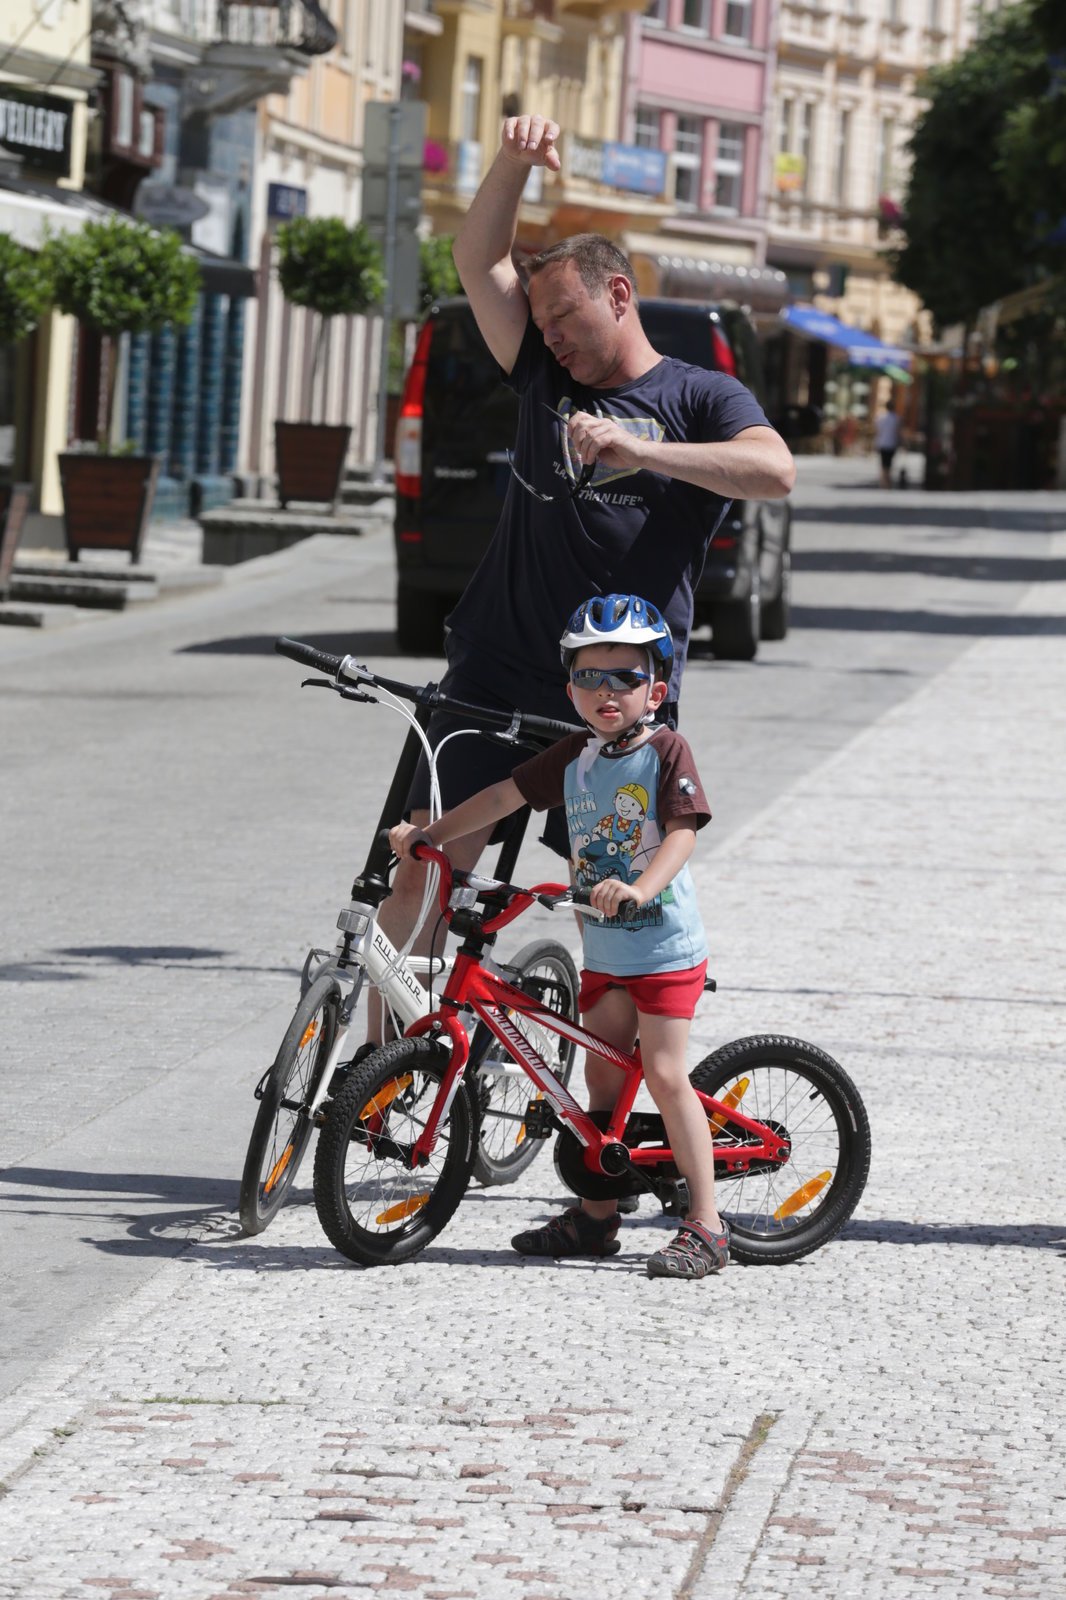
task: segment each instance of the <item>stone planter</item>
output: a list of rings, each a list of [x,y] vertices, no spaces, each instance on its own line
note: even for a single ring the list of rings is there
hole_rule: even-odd
[[[0,598],[5,597],[8,591],[13,564],[23,525],[33,489],[29,484],[17,483],[13,484],[0,484]]]
[[[161,465],[157,456],[117,456],[87,453],[62,453],[58,459],[63,494],[67,547],[70,559],[77,560],[81,549],[102,549],[129,552],[133,564],[139,563]]]
[[[284,508],[292,501],[323,503],[335,506],[340,495],[351,430],[351,426],[285,422],[275,421],[275,455],[280,505]]]

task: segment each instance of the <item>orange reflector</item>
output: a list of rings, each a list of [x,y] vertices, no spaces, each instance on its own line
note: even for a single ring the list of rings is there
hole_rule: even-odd
[[[804,1184],[791,1196],[782,1203],[773,1213],[773,1220],[780,1220],[795,1213],[817,1196],[832,1179],[832,1173],[827,1170]]]
[[[722,1104],[730,1110],[735,1109],[747,1091],[750,1086],[750,1080],[742,1077],[734,1086],[723,1095],[719,1097]],[[727,1118],[721,1113],[715,1113],[709,1119],[710,1125],[713,1131],[720,1131],[724,1126]]]
[[[317,1033],[319,1024],[317,1019],[314,1019],[308,1026],[301,1038],[298,1048],[302,1050],[314,1037]]]
[[[524,1141],[527,1136],[527,1129],[524,1121],[520,1126],[515,1142],[516,1148]],[[542,1092],[538,1092],[533,1098],[535,1102],[541,1100],[545,1097]]]
[[[371,1116],[383,1114],[392,1101],[413,1081],[411,1075],[405,1075],[384,1086],[364,1107],[360,1114],[360,1120],[364,1121]]]
[[[282,1176],[293,1154],[294,1147],[291,1141],[286,1147],[282,1155],[265,1182],[263,1190],[264,1195],[268,1195]]]
[[[420,1210],[429,1200],[431,1194],[427,1193],[415,1195],[389,1208],[376,1217],[376,1223],[380,1225],[400,1220]]]

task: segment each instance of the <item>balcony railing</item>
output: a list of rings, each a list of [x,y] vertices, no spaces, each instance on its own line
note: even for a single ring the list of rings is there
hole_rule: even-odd
[[[207,44],[236,46],[261,50],[290,50],[310,56],[328,53],[338,42],[337,31],[317,0],[206,0],[181,0],[182,27],[188,36]]]

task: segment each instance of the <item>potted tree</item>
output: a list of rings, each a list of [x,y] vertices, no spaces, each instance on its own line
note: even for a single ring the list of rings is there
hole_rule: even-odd
[[[380,250],[362,223],[349,228],[340,218],[295,218],[278,229],[280,287],[289,303],[306,309],[319,316],[312,368],[311,395],[314,391],[330,318],[364,313],[380,302],[385,287]],[[279,501],[283,507],[294,499],[337,504],[351,432],[349,425],[333,425],[310,418],[297,422],[278,419],[275,423],[275,448]]]
[[[122,335],[155,332],[169,325],[186,326],[194,316],[200,288],[199,266],[183,249],[179,235],[118,217],[51,239],[45,249],[55,306],[101,336],[107,347],[104,424],[100,438],[84,449],[59,455],[68,551],[74,560],[84,548],[125,550],[138,563],[161,465],[157,457],[136,454],[124,445],[112,449],[118,342]]]
[[[7,234],[0,233],[0,346],[13,346],[31,333],[47,310],[50,296],[49,275],[42,260]],[[0,484],[0,597],[6,595],[18,542],[30,500],[31,485],[12,481]]]

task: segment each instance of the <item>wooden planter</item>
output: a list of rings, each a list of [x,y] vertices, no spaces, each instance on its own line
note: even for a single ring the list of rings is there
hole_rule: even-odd
[[[7,594],[15,555],[32,492],[31,486],[23,483],[0,485],[0,599]]]
[[[284,509],[291,501],[306,501],[336,505],[340,495],[351,430],[350,426],[285,422],[275,421],[275,452],[279,502]]]
[[[133,564],[139,563],[160,469],[158,456],[115,456],[85,453],[62,453],[58,459],[63,494],[67,547],[71,560],[77,560],[81,549],[103,549],[129,552]]]

